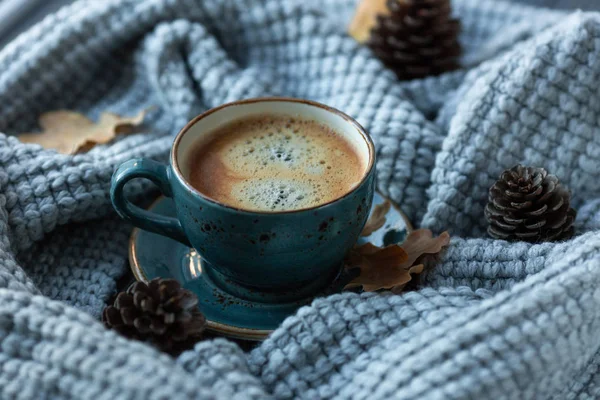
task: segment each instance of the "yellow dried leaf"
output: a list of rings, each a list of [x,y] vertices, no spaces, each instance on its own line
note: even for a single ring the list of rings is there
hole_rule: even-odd
[[[364,227],[361,233],[361,236],[368,236],[379,229],[385,224],[386,220],[386,216],[389,211],[391,206],[391,201],[387,200],[383,203],[379,204],[375,206],[372,213]]]
[[[392,289],[396,294],[412,279],[411,274],[421,273],[424,268],[422,264],[413,265],[421,255],[438,253],[443,247],[448,245],[450,239],[449,234],[445,232],[434,238],[431,231],[427,229],[420,229],[410,233],[404,243],[400,246],[396,244],[381,248],[369,243],[351,250],[346,260],[347,268],[359,267],[360,275],[351,281],[345,288],[362,286],[364,291],[373,291],[381,289]]]
[[[386,0],[362,0],[357,9],[353,19],[348,29],[348,33],[357,41],[360,43],[365,43],[369,38],[371,29],[376,25],[376,19],[377,15],[385,15],[390,14],[386,4]]]
[[[39,117],[39,124],[42,129],[41,133],[25,133],[18,136],[23,143],[36,143],[47,149],[54,149],[64,154],[74,154],[88,151],[96,145],[108,143],[118,134],[132,133],[134,127],[142,123],[146,114],[147,110],[143,110],[133,117],[122,117],[116,114],[106,112],[101,114],[99,121],[95,123],[82,114],[66,110],[46,112]]]

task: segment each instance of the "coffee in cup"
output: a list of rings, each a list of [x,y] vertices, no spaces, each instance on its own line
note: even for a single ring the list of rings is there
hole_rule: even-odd
[[[349,192],[358,185],[364,176],[368,161],[361,159],[359,150],[339,132],[321,122],[292,115],[278,114],[265,114],[232,121],[203,136],[194,146],[190,160],[190,183],[198,191],[218,202],[237,208],[250,211],[281,212],[311,208],[330,202]]]

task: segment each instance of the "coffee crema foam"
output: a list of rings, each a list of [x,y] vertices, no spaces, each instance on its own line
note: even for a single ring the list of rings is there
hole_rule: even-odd
[[[366,165],[352,145],[342,136],[327,126],[312,120],[270,114],[233,121],[213,131],[192,150],[190,168],[190,182],[198,191],[215,200],[234,207],[251,211],[265,211],[278,212],[315,207],[339,198],[354,189],[364,176]]]

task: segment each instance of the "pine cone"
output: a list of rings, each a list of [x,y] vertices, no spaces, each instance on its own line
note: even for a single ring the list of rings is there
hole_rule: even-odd
[[[459,65],[458,59],[461,53],[461,48],[457,38],[460,31],[460,21],[452,18],[450,0],[387,0],[389,15],[378,15],[376,25],[371,31],[367,44],[386,66],[394,71],[400,80],[416,79],[457,69]]]
[[[545,169],[518,165],[508,170],[504,171],[499,180],[489,189],[489,201],[485,209],[485,215],[489,223],[488,232],[493,238],[508,240],[521,240],[531,242],[562,240],[570,238],[574,231],[573,223],[576,217],[576,211],[570,207],[570,193],[560,185],[558,178],[553,175],[549,175]]]
[[[127,291],[119,293],[112,306],[107,306],[103,312],[102,319],[106,327],[112,329],[129,338],[150,342],[158,348],[169,353],[176,354],[191,347],[199,340],[204,329],[206,321],[204,316],[197,307],[198,299],[191,291],[182,288],[176,280],[155,278],[148,283],[136,282],[129,287]]]

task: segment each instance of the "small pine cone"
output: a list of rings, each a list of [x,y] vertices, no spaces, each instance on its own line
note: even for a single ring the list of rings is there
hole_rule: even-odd
[[[489,201],[485,209],[485,215],[489,223],[488,234],[494,238],[508,240],[518,240],[534,242],[565,240],[571,237],[574,232],[573,223],[576,217],[576,211],[570,207],[570,193],[560,185],[558,178],[553,175],[549,175],[545,169],[518,165],[508,170],[504,171],[499,180],[489,189]]]
[[[367,44],[386,66],[394,71],[400,80],[407,80],[421,78],[432,75],[436,75],[459,68],[459,57],[461,53],[461,47],[458,40],[458,35],[460,31],[460,21],[451,17],[451,9],[450,0],[387,0],[388,15],[378,15],[376,25],[371,31]]]
[[[112,306],[108,306],[103,310],[102,320],[107,328],[112,329],[129,338],[150,342],[160,350],[173,354],[177,354],[182,351],[190,348],[200,339],[205,327],[206,321],[204,316],[197,307],[198,299],[191,291],[182,288],[176,280],[155,278],[147,284],[143,282],[136,282],[129,287],[127,291],[118,294]]]

